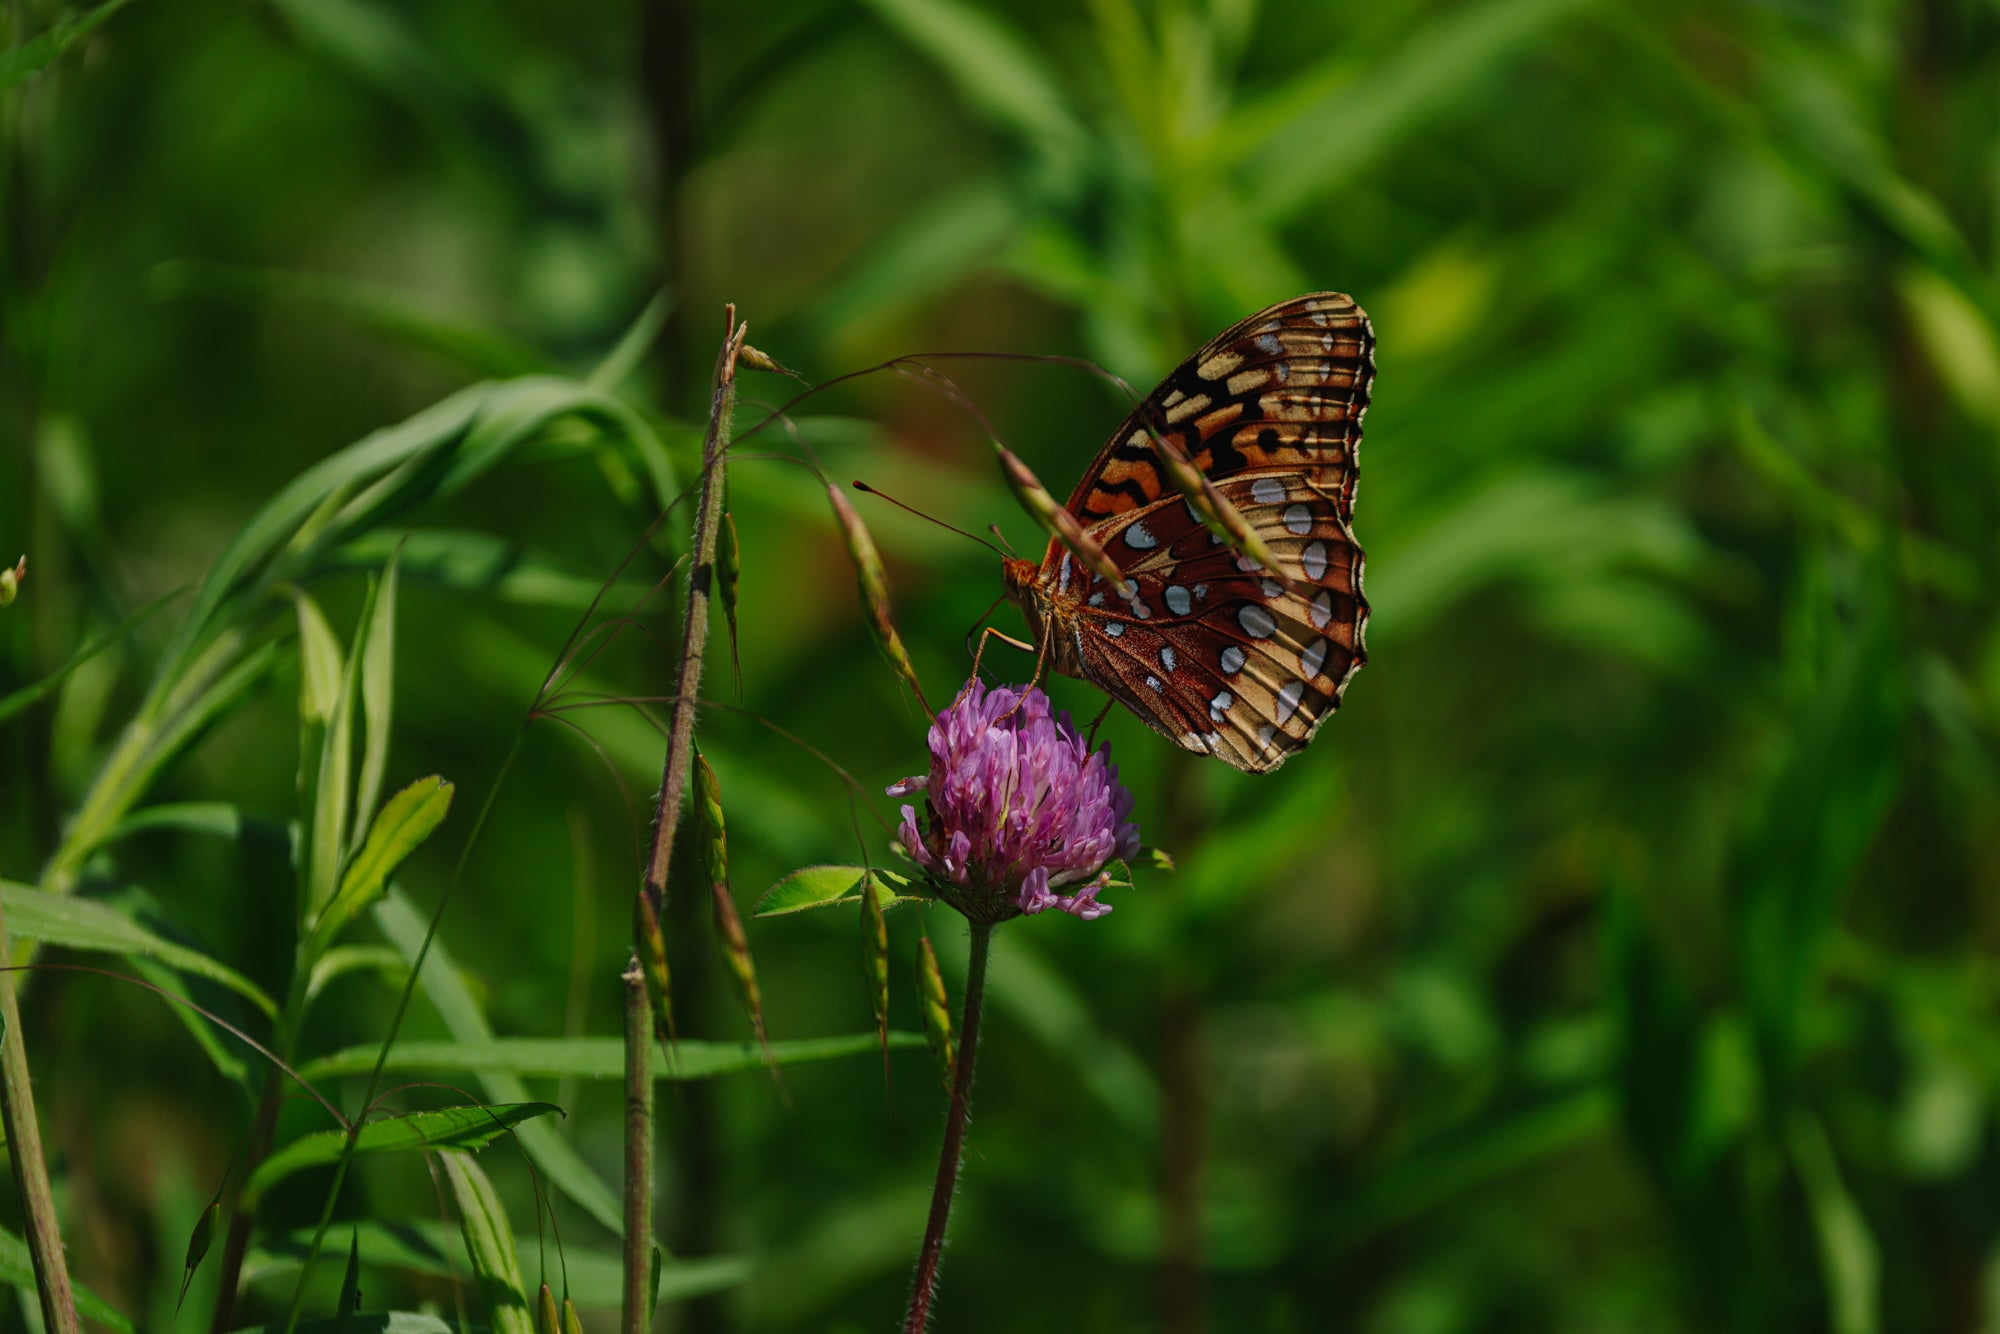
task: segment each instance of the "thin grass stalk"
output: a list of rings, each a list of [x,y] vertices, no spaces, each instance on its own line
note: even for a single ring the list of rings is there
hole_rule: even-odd
[[[679,815],[690,766],[695,712],[703,669],[726,488],[726,457],[736,396],[736,361],[742,347],[747,327],[736,322],[734,305],[727,308],[729,330],[718,356],[708,426],[704,437],[702,491],[697,513],[694,551],[679,663],[668,727],[667,748],[652,844],[643,887],[653,895],[656,905],[663,901]]]
[[[635,952],[622,978],[625,988],[624,1031],[625,1046],[624,1239],[621,1330],[626,1334],[643,1334],[648,1329],[652,1294],[647,1287],[651,1272],[653,1079],[650,1065],[653,1031],[644,970]]]
[[[726,333],[716,360],[709,419],[703,442],[703,466],[681,647],[667,728],[666,749],[651,848],[635,911],[634,966],[656,944],[658,923],[665,919],[666,889],[678,822],[691,766],[696,708],[706,648],[726,500],[726,462],[736,398],[736,368],[747,331],[731,305],[725,309]],[[649,1324],[653,1186],[650,1051],[632,1037],[628,1011],[626,1067],[628,1093],[624,1184],[623,1325],[624,1334],[641,1334]],[[640,968],[640,998],[644,999],[644,968]],[[668,1000],[663,994],[658,1000],[664,1017]],[[644,923],[652,921],[655,935],[650,939]]]
[[[78,1334],[80,1327],[43,1154],[14,982],[14,973],[10,969],[0,983],[0,1103],[10,1157],[28,1226],[28,1239],[44,1327],[48,1334]],[[12,956],[4,916],[0,912],[0,960]]]
[[[905,1324],[905,1334],[922,1334],[927,1329],[948,1219],[957,1184],[967,1119],[993,924],[970,919],[970,949],[956,1069],[934,1191]]]

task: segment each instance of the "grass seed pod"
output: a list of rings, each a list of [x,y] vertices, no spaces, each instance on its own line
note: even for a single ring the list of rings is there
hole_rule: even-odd
[[[944,1087],[949,1093],[955,1076],[956,1046],[949,1009],[949,998],[934,949],[928,935],[919,938],[915,972],[925,1030],[931,1049],[941,1068]]]
[[[843,541],[856,572],[858,590],[870,631],[885,659],[910,687],[927,713],[931,712],[913,664],[895,625],[886,571],[871,535],[860,517],[837,486],[828,485],[827,492],[841,530]]]
[[[886,918],[874,882],[873,873],[864,876],[862,893],[863,907],[861,919],[865,978],[882,1048],[885,1076],[888,1068],[888,982],[889,966]]]
[[[1083,527],[1077,518],[1056,501],[1022,460],[1006,447],[996,446],[1004,477],[1019,502],[1044,528],[1061,541],[1088,567],[1101,576],[1123,597],[1130,597],[1136,590],[1126,580],[1116,564]]]

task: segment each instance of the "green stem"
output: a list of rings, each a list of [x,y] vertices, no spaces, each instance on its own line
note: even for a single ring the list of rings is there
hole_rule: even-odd
[[[644,1334],[650,1324],[652,1294],[649,1290],[652,1244],[652,1138],[653,1080],[650,1065],[652,1030],[644,973],[635,952],[622,979],[625,986],[625,1059],[624,1222],[622,1334]]]
[[[976,1053],[993,924],[971,918],[971,940],[957,1064],[928,1223],[920,1253],[904,1334],[924,1334],[937,1284],[937,1276],[948,1219],[957,1184]]]
[[[80,1328],[42,1149],[14,983],[14,975],[10,970],[0,982],[0,1075],[0,1113],[3,1117],[9,1152],[28,1225],[28,1238],[44,1326],[48,1334],[77,1334]],[[0,913],[0,960],[12,956],[4,916]]]

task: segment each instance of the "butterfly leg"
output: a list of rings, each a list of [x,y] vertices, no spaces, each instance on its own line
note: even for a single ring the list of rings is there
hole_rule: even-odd
[[[980,664],[984,649],[989,639],[996,638],[1008,646],[1030,652],[1038,652],[1037,646],[1014,638],[993,627],[987,627],[982,631],[977,649],[975,653],[970,677],[975,679],[979,677]]]
[[[1092,721],[1089,727],[1086,740],[1087,747],[1095,747],[1095,734],[1098,728],[1109,714],[1117,701],[1113,698],[1108,697],[1104,706]]]

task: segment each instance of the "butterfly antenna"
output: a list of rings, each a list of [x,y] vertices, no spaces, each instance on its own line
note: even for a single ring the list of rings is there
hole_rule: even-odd
[[[857,480],[852,483],[854,488],[865,493],[876,495],[911,514],[983,545],[1004,557],[1013,554],[976,535],[915,508],[864,482]]]
[[[1018,556],[1003,532],[997,523],[989,523],[988,529],[1010,555]]]

